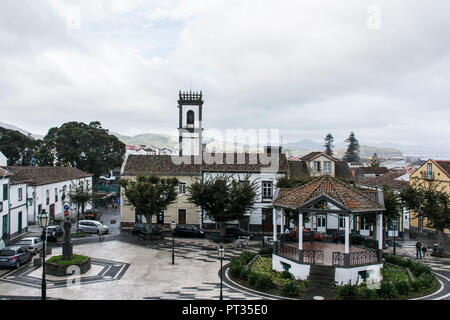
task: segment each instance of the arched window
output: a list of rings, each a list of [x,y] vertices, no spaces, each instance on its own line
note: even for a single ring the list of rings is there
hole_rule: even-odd
[[[188,126],[189,124],[193,125],[194,123],[194,112],[191,110],[190,109],[187,113],[187,122]]]

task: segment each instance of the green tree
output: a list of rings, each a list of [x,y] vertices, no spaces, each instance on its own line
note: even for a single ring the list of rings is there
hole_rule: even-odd
[[[332,150],[334,146],[333,145],[334,139],[330,132],[325,138],[325,143],[324,148],[325,146],[325,152],[327,155],[332,156],[333,154],[333,150]]]
[[[65,123],[59,128],[51,128],[45,137],[42,145],[37,155],[39,165],[53,165],[54,162],[57,166],[71,166],[93,174],[94,186],[99,177],[122,164],[125,152],[125,144],[119,141],[117,137],[110,135],[107,129],[103,129],[98,121],[87,124],[80,122],[71,122]]]
[[[8,159],[8,165],[22,165],[26,166],[30,165],[30,163],[34,155],[37,151],[42,140],[37,140],[30,138],[18,131],[0,127],[0,150]]]
[[[370,161],[370,166],[373,167],[380,167],[381,163],[380,159],[376,153],[374,153]]]
[[[134,208],[137,214],[141,214],[146,218],[148,231],[151,231],[151,225],[152,217],[159,214],[161,211],[166,210],[168,205],[175,201],[178,195],[177,191],[178,181],[176,178],[163,178],[153,175],[150,176],[138,175],[135,181],[127,179],[120,179],[119,182],[120,186],[124,189],[124,195]]]
[[[71,188],[67,195],[69,202],[70,206],[75,206],[77,209],[77,230],[79,230],[79,223],[80,213],[84,216],[85,209],[88,204],[92,204],[93,198],[92,189],[88,182],[86,185],[83,181],[76,183],[72,183]],[[65,198],[65,195],[63,195],[63,202]]]
[[[279,188],[295,188],[305,184],[313,180],[313,178],[308,175],[286,176],[286,175],[278,178],[276,183],[276,187]]]
[[[414,211],[414,217],[416,218],[423,217],[427,227],[436,230],[439,244],[442,245],[444,240],[443,239],[444,230],[450,228],[450,213],[449,208],[450,198],[448,194],[441,189],[438,189],[438,185],[432,182],[426,183],[422,183],[416,180],[406,189],[402,191],[401,196],[403,202],[407,208]]]
[[[243,179],[238,181],[232,178],[232,175],[226,174],[221,174],[214,177],[212,176],[202,177],[188,187],[188,201],[201,208],[206,216],[220,225],[220,236],[223,241],[226,234],[225,222],[242,219],[245,213],[252,208],[258,194],[258,184],[256,180],[250,182],[250,175],[248,174],[243,177]]]
[[[360,153],[360,146],[358,141],[355,136],[354,132],[352,131],[350,135],[345,141],[349,143],[347,149],[344,155],[343,160],[346,162],[359,162],[360,160],[359,151]]]

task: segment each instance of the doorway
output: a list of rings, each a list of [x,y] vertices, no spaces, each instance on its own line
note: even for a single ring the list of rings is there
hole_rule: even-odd
[[[186,224],[186,209],[178,209],[178,224]]]

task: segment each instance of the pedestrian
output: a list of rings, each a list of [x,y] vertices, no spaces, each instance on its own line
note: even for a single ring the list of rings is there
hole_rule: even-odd
[[[284,232],[284,240],[287,241],[289,240],[290,231],[289,228],[286,227],[285,231]]]
[[[426,243],[423,243],[422,246],[422,253],[423,259],[425,259],[427,251],[427,247]]]
[[[4,248],[5,248],[5,243],[0,235],[0,250]]]
[[[99,241],[104,239],[103,234],[103,224],[101,221],[100,224],[98,227],[98,229]]]
[[[416,258],[418,259],[422,259],[422,244],[420,240],[419,239],[416,243]]]

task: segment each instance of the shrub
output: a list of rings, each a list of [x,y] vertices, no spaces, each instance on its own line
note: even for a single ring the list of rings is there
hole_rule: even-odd
[[[348,284],[347,285],[341,286],[338,287],[338,294],[337,294],[340,299],[349,300],[354,300],[358,298],[358,287],[354,285]]]
[[[242,270],[246,267],[241,264],[234,264],[230,266],[229,273],[233,278],[240,278],[240,277]]]
[[[273,252],[273,248],[272,246],[268,246],[266,247],[265,247],[261,249],[260,248],[259,254],[261,255],[265,255],[272,254]]]
[[[380,288],[378,291],[378,293],[381,298],[388,299],[395,299],[398,295],[398,293],[394,285],[391,281],[383,281],[381,284]]]
[[[411,287],[410,281],[399,281],[394,284],[396,289],[399,294],[406,295],[410,292],[412,288]]]
[[[371,289],[368,288],[364,286],[365,287],[359,287],[358,289],[358,293],[359,299],[364,300],[370,300],[374,298],[375,298],[376,292],[375,290]]]
[[[294,281],[291,281],[282,286],[282,295],[285,296],[290,297],[294,297],[298,296],[299,292],[299,288]]]
[[[435,276],[433,274],[423,273],[418,277],[416,279],[417,284],[420,288],[427,289],[425,288],[429,288],[434,284],[435,280]]]
[[[281,271],[281,276],[283,279],[287,279],[289,280],[293,279],[293,275],[288,271],[283,271],[282,273]]]
[[[265,290],[270,288],[274,285],[272,280],[270,276],[263,274],[258,274],[258,276],[256,279],[255,286],[259,289]]]
[[[258,278],[260,274],[256,272],[252,271],[248,274],[248,281],[249,285],[254,286],[256,286],[256,283]]]
[[[246,265],[248,263],[256,256],[256,254],[251,252],[245,251],[240,254],[239,258],[242,262],[242,264]]]
[[[251,272],[251,270],[247,267],[243,266],[240,272],[240,276],[239,274],[240,279],[244,280],[242,281],[247,281],[248,279],[248,277]]]

